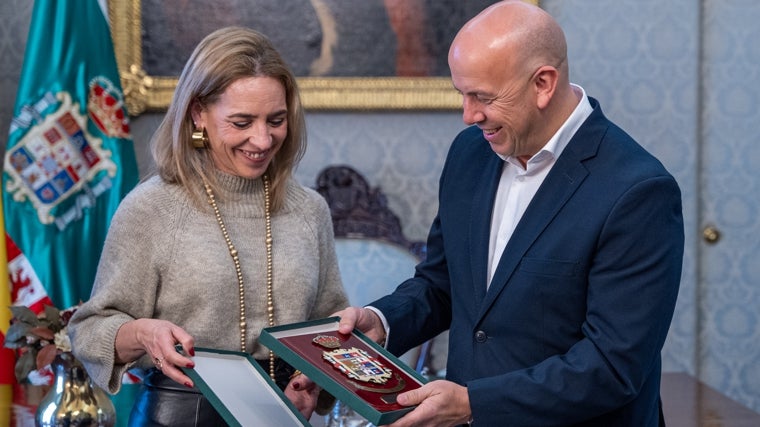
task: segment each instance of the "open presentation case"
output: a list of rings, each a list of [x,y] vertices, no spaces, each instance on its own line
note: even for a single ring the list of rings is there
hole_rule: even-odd
[[[427,381],[422,376],[357,330],[348,335],[338,333],[339,317],[332,317],[319,320],[272,327],[263,329],[259,341],[294,367],[300,370],[321,387],[371,422],[376,425],[389,424],[414,408],[399,405],[394,398],[400,393],[418,388]]]
[[[248,427],[273,426],[310,426],[309,422],[301,414],[267,374],[249,354],[245,353],[196,347],[192,359],[195,364],[194,368],[182,368],[209,401],[230,426]]]

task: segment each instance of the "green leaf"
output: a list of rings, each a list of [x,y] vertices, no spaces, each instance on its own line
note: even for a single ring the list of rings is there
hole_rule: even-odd
[[[32,325],[37,325],[39,322],[37,315],[29,308],[25,306],[14,306],[9,307],[12,313],[12,317],[22,322]]]
[[[11,324],[7,331],[5,338],[4,346],[8,348],[19,348],[27,346],[26,337],[29,331],[34,327],[28,324],[20,322]]]
[[[45,319],[47,319],[47,323],[52,330],[56,331],[60,330],[61,321],[60,320],[60,312],[55,306],[46,305],[44,308]]]
[[[34,349],[30,349],[30,350],[23,353],[18,359],[15,366],[15,373],[16,377],[19,382],[27,380],[28,376],[31,371],[35,370],[36,366],[36,352]]]

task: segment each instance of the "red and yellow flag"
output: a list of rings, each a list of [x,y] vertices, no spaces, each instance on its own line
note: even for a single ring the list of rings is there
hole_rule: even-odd
[[[14,379],[15,351],[2,347],[0,350],[0,425],[5,426],[10,425],[13,398],[12,394]],[[0,242],[0,284],[0,325],[0,337],[4,343],[6,333],[10,323],[11,315],[10,309],[11,301],[10,293],[11,291],[7,265],[6,246]],[[2,208],[0,203],[0,230],[5,230]]]

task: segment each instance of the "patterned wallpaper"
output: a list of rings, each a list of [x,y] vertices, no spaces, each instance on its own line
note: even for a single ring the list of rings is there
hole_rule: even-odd
[[[703,77],[700,82],[704,97],[700,114],[701,157],[699,161],[700,215],[704,224],[714,224],[723,234],[718,244],[701,247],[698,288],[700,321],[698,359],[700,376],[707,382],[727,394],[760,411],[760,264],[757,259],[760,249],[760,197],[760,176],[756,168],[760,161],[760,87],[751,83],[760,74],[760,46],[755,41],[760,34],[760,4],[750,0],[732,1],[711,0],[704,3]]]
[[[760,26],[760,3],[753,0],[666,0],[627,0],[609,1],[571,0],[541,0],[541,4],[566,30],[570,47],[571,78],[600,101],[605,113],[660,158],[676,177],[682,187],[687,242],[683,278],[676,313],[663,354],[665,371],[686,371],[754,410],[760,411],[760,267],[756,259],[760,251],[760,225],[759,204],[760,176],[754,169],[760,162],[758,135],[760,88],[752,83],[760,72]],[[422,240],[435,213],[437,180],[450,140],[463,125],[457,112],[380,112],[334,113],[309,112],[309,149],[297,175],[302,184],[311,185],[322,166],[346,162],[361,171],[373,186],[380,186],[388,197],[391,208],[401,216],[408,238]],[[0,129],[8,129],[32,5],[28,0],[4,0],[0,5],[0,100]],[[153,113],[133,119],[133,132],[142,172],[150,168],[145,144],[161,116]],[[702,227],[713,224],[721,233],[721,239],[711,246],[702,240]]]

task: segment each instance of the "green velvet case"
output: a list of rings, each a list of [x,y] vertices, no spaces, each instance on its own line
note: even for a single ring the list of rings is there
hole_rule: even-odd
[[[191,357],[195,364],[194,368],[182,368],[209,401],[231,427],[258,427],[266,425],[287,426],[310,426],[309,422],[300,413],[284,394],[250,355],[246,353],[195,347],[195,356]]]

